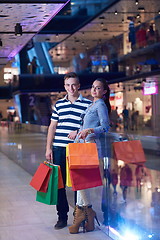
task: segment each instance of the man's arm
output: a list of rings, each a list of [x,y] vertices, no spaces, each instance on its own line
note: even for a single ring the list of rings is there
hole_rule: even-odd
[[[46,149],[46,153],[45,155],[47,160],[51,161],[52,159],[53,161],[52,148],[52,143],[54,138],[57,125],[57,121],[52,121],[52,119],[48,129],[47,140]]]

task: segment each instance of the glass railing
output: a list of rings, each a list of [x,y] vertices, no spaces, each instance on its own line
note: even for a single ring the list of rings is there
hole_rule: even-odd
[[[150,239],[159,240],[160,238],[159,230],[160,218],[160,165],[159,158],[156,151],[154,155],[145,154],[146,162],[142,164],[142,156],[140,150],[137,153],[137,160],[128,164],[129,158],[125,157],[127,161],[122,161],[119,159],[115,160],[113,152],[113,142],[118,140],[119,136],[111,133],[106,135],[105,143],[112,145],[112,157],[110,157],[110,153],[106,152],[106,156],[103,160],[104,164],[104,181],[101,203],[102,230],[106,232],[109,236],[115,240],[123,239],[124,240],[132,239],[137,240],[145,240]],[[127,157],[128,150],[127,149],[123,149]],[[120,146],[119,146],[117,151],[121,151]],[[104,148],[108,150],[108,147]]]

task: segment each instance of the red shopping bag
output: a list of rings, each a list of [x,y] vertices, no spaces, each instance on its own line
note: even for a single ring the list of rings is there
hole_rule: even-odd
[[[72,185],[72,190],[75,191],[90,188],[100,186],[102,185],[102,181],[100,173],[100,171],[99,167],[95,167],[97,168],[85,169],[70,169],[70,174]]]
[[[47,192],[48,185],[50,177],[51,169],[50,167],[43,163],[41,163],[35,173],[30,182],[30,185],[38,191],[43,192]]]
[[[64,185],[62,175],[60,166],[58,166],[58,189],[64,188]]]
[[[66,152],[68,154],[66,154],[69,166],[69,169],[87,169],[98,167],[99,165],[98,153],[96,143],[70,143],[67,145]]]
[[[140,140],[132,140],[130,141],[114,142],[113,145],[113,149],[116,160],[121,160],[125,162],[126,163],[142,163],[146,162],[146,160],[143,148]]]

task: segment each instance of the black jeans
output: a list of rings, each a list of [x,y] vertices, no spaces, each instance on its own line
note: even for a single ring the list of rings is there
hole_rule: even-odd
[[[64,188],[58,190],[58,202],[56,207],[59,220],[67,221],[68,217],[67,214],[69,211],[69,207],[66,194],[66,190],[65,187]],[[66,148],[64,147],[53,147],[53,160],[54,164],[59,165],[60,165],[62,174],[63,181],[65,186],[66,182]]]

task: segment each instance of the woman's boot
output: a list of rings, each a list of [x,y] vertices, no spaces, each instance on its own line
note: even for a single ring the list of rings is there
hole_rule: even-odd
[[[82,222],[83,226],[83,232],[85,232],[85,217],[86,219],[85,213],[85,209],[83,207],[77,206],[76,205],[74,212],[74,218],[73,225],[69,227],[69,231],[71,234],[75,234],[78,233],[80,225],[81,225]]]
[[[92,206],[86,206],[85,209],[86,219],[85,228],[87,232],[92,231],[95,229],[94,221],[94,217],[96,219],[98,224],[99,224],[96,214],[96,213],[92,208]]]

